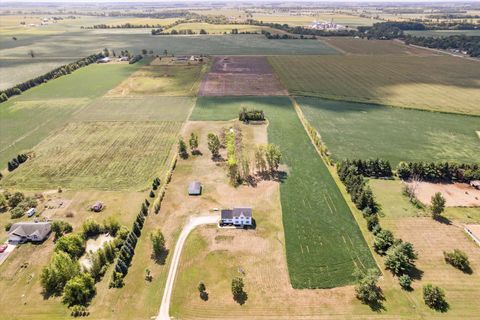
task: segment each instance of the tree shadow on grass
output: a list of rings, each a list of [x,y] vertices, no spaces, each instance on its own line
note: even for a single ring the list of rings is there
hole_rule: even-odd
[[[435,217],[434,220],[441,223],[447,225],[451,225],[452,223],[450,222],[452,221],[447,218],[443,216],[437,216],[439,217]]]
[[[161,254],[157,255],[156,256],[153,252],[151,256],[151,257],[157,264],[164,265],[168,256],[169,252],[168,248],[167,250],[166,248]]]
[[[411,279],[416,280],[418,280],[417,281],[422,279],[424,272],[416,267],[415,265],[408,273]]]

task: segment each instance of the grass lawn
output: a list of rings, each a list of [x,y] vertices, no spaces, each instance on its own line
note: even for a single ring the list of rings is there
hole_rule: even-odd
[[[61,303],[61,297],[51,297],[45,300],[41,292],[40,275],[43,268],[49,261],[54,249],[53,235],[43,243],[38,245],[26,244],[19,246],[0,267],[0,299],[5,302],[0,305],[0,319],[13,319],[18,320],[27,318],[42,319],[68,319],[70,313],[66,306]],[[74,227],[74,232],[78,232],[83,222],[89,218],[101,222],[108,217],[113,216],[122,224],[130,227],[145,196],[145,193],[131,192],[71,191],[64,191],[63,193],[49,194],[48,197],[60,199],[68,203],[67,207],[55,211],[50,214],[43,212],[41,216],[48,216],[55,220],[60,219],[69,222]],[[110,274],[108,271],[102,282],[96,285],[97,294],[94,300],[104,301],[115,293],[107,288]],[[106,204],[105,210],[99,215],[90,211],[89,206],[99,199]],[[0,237],[5,238],[7,233],[1,225]],[[74,217],[66,218],[66,212],[72,212]],[[111,312],[111,306],[104,308],[106,312]],[[97,319],[101,318],[93,315]]]
[[[442,223],[434,220],[427,214],[423,216],[408,201],[402,194],[402,187],[399,181],[387,181],[371,180],[370,184],[377,199],[382,207],[383,215],[380,219],[382,227],[389,229],[394,233],[395,237],[411,242],[418,253],[418,259],[416,265],[420,279],[413,282],[413,291],[408,293],[411,304],[415,306],[416,312],[424,318],[434,318],[457,319],[461,318],[474,319],[476,315],[480,313],[480,305],[476,302],[480,297],[480,290],[477,284],[480,280],[480,258],[478,254],[478,246],[464,231],[462,225],[466,222],[480,221],[480,208],[447,208],[443,216],[451,220],[449,224]],[[450,307],[447,313],[440,314],[427,308],[423,303],[422,292],[422,286],[428,283],[437,285],[444,289]],[[443,251],[450,251],[454,249],[459,249],[467,253],[473,272],[472,274],[464,273],[444,262]]]
[[[269,57],[270,62],[291,94],[302,96],[312,96],[368,103],[374,103],[411,108],[480,115],[480,64],[473,61],[448,56],[390,55],[386,58],[366,55],[348,55],[346,56],[311,56],[305,57],[287,56]]]
[[[480,127],[480,117],[432,112],[374,105],[313,98],[300,97],[296,98],[309,122],[317,129],[336,160],[360,158],[367,159],[376,157],[390,160],[394,166],[400,161],[443,161],[474,162],[478,161],[477,151],[480,147],[480,140],[476,132]]]
[[[294,288],[328,288],[352,283],[353,279],[352,274],[356,265],[362,268],[374,267],[375,263],[357,224],[343,197],[323,161],[319,158],[306,133],[289,99],[285,97],[253,98],[226,98],[199,98],[190,120],[226,120],[235,118],[242,106],[253,107],[264,110],[269,121],[268,134],[269,142],[279,145],[288,171],[288,177],[280,186],[283,221],[285,232],[287,259],[291,283]]]
[[[150,96],[154,95],[161,96],[194,96],[197,94],[202,75],[208,70],[208,64],[198,64],[186,65],[151,65],[145,66],[131,75],[119,85],[108,92],[107,96],[114,96],[118,97],[127,96]]]
[[[26,189],[36,189],[55,188],[59,186],[70,189],[138,190],[147,186],[154,177],[159,176],[166,170],[167,162],[173,145],[177,140],[177,135],[181,126],[180,122],[165,121],[161,122],[120,122],[97,122],[86,122],[70,123],[60,131],[44,140],[33,149],[35,156],[2,180],[2,186]]]

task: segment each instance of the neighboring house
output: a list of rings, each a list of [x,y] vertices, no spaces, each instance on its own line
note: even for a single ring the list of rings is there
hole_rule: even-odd
[[[42,242],[47,238],[51,231],[51,224],[48,222],[20,222],[12,225],[10,229],[9,236],[9,242],[16,243],[23,243],[28,241],[37,242]]]
[[[195,181],[191,182],[188,188],[188,194],[191,195],[200,195],[202,190],[202,187],[200,182],[198,181]]]
[[[234,208],[232,209],[222,209],[221,214],[220,225],[228,224],[238,226],[252,226],[252,208]]]

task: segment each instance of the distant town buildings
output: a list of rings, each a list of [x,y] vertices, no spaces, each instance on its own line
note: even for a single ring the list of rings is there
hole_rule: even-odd
[[[321,22],[315,21],[306,28],[317,30],[327,30],[325,31],[334,30],[341,30],[346,29],[346,27],[342,25],[334,23],[333,20],[330,22]]]

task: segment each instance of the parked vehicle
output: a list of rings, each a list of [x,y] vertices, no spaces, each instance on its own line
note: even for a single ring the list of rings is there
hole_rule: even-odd
[[[27,216],[30,217],[32,217],[35,213],[35,208],[30,208],[27,212]]]
[[[0,245],[0,253],[2,253],[8,248],[8,244],[4,244]]]

